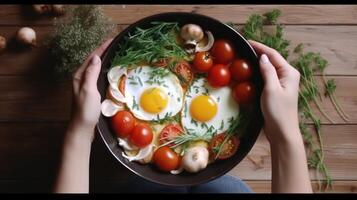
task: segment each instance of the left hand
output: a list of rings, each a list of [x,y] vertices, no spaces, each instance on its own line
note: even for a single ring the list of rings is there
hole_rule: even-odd
[[[98,91],[97,86],[97,82],[101,69],[101,61],[100,57],[112,41],[112,39],[110,39],[105,42],[98,48],[91,53],[91,54],[77,70],[74,74],[73,79],[74,111],[72,115],[71,124],[74,128],[83,130],[79,132],[85,132],[93,141],[94,135],[94,129],[99,119],[100,114],[101,110],[101,97]]]

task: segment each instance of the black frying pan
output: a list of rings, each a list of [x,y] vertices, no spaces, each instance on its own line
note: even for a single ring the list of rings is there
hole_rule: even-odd
[[[236,31],[222,22],[207,16],[197,14],[180,12],[164,13],[151,16],[142,19],[131,25],[119,34],[115,38],[102,57],[102,70],[98,82],[98,89],[102,97],[102,102],[105,98],[108,85],[106,73],[109,68],[117,50],[119,42],[130,32],[134,31],[136,27],[146,28],[151,26],[150,22],[155,21],[177,22],[181,25],[192,23],[200,25],[204,30],[208,30],[212,32],[215,38],[225,38],[231,41],[238,54],[252,63],[254,70],[253,81],[257,90],[257,96],[252,105],[246,109],[250,116],[249,125],[248,123],[247,131],[241,141],[239,149],[235,155],[228,159],[211,164],[205,169],[198,173],[192,174],[185,172],[178,175],[174,175],[160,171],[151,164],[144,165],[134,162],[130,162],[126,159],[122,157],[122,150],[118,144],[117,139],[111,129],[110,120],[101,114],[97,127],[101,137],[112,155],[123,165],[136,174],[148,180],[161,184],[175,186],[186,186],[199,184],[210,181],[223,175],[228,172],[234,167],[246,156],[253,146],[258,136],[263,124],[262,114],[260,108],[260,96],[263,82],[259,70],[258,59],[256,53],[245,39]]]

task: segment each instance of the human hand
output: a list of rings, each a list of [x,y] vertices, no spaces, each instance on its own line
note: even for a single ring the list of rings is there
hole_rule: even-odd
[[[82,131],[77,131],[83,133],[90,137],[91,141],[93,140],[94,136],[94,128],[98,121],[100,114],[100,109],[101,105],[100,101],[101,97],[98,91],[97,86],[97,82],[101,68],[101,61],[100,57],[109,45],[113,39],[110,39],[105,42],[98,48],[92,52],[80,67],[76,71],[73,76],[73,86],[74,108],[71,121],[71,126]]]
[[[264,131],[270,144],[275,143],[277,144],[297,137],[299,132],[298,111],[298,97],[300,73],[293,67],[275,50],[260,43],[253,41],[248,41],[260,56],[260,70],[265,83],[261,98],[261,106],[265,122]]]

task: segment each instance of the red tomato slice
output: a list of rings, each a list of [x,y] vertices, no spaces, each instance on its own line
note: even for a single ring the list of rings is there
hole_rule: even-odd
[[[218,151],[219,153],[219,148],[221,147],[221,150],[218,156],[218,159],[222,159],[221,160],[230,158],[231,157],[236,153],[240,144],[240,140],[235,136],[231,136],[222,147],[221,146],[222,142],[225,140],[226,134],[224,133],[220,133],[222,134],[218,134],[213,137],[209,145],[209,147],[211,154],[211,156],[214,160],[217,156]]]
[[[192,82],[193,78],[193,74],[191,65],[187,62],[186,61],[182,61],[178,63],[177,63],[174,69],[175,74],[182,80],[187,84],[190,84]]]
[[[160,134],[159,139],[160,144],[164,144],[169,142],[177,136],[181,134],[183,131],[183,130],[180,125],[176,124],[169,124],[163,129],[162,130]],[[174,145],[174,143],[171,143],[166,146],[168,146],[170,147]]]

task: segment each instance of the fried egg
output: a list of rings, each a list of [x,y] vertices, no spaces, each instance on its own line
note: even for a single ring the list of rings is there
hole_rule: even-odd
[[[202,136],[206,134],[215,134],[225,132],[229,127],[232,121],[238,116],[239,112],[239,107],[233,98],[229,87],[213,88],[208,84],[207,80],[203,78],[199,78],[194,81],[186,93],[184,107],[181,113],[181,122],[183,127],[187,133],[193,133]]]
[[[174,116],[183,108],[183,90],[178,79],[170,70],[160,67],[140,66],[128,72],[126,81],[125,82],[125,94],[126,104],[135,117],[142,120],[149,121],[154,121]]]

